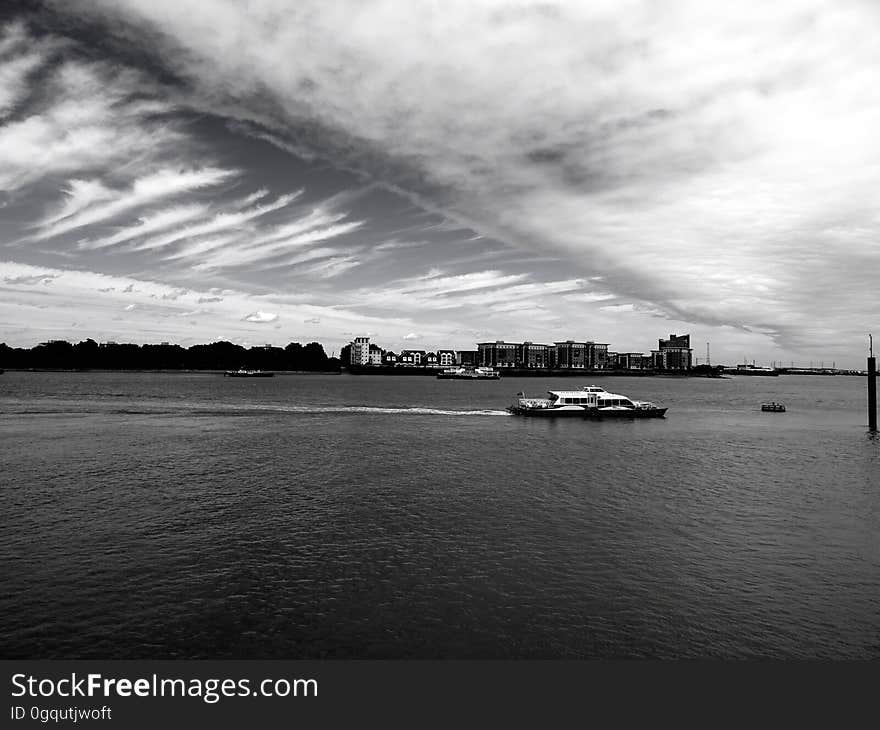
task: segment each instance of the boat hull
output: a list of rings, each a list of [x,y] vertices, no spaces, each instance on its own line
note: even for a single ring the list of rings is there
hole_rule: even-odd
[[[255,373],[242,373],[231,371],[225,372],[225,377],[242,378],[259,378],[274,377],[274,373],[265,372]]]
[[[511,414],[532,417],[549,418],[572,417],[598,420],[611,419],[629,419],[664,418],[668,408],[637,409],[606,409],[584,408],[576,409],[533,408],[517,407],[513,406],[507,409]]]
[[[512,406],[507,409],[512,414],[532,417],[551,418],[568,417],[585,418],[587,408],[533,408]]]
[[[598,419],[632,419],[655,418],[663,418],[668,408],[653,408],[651,409],[617,409],[613,410],[593,409],[588,410],[585,415],[587,418]]]
[[[435,376],[439,379],[471,380],[500,380],[500,374],[490,375],[462,375],[439,373]]]

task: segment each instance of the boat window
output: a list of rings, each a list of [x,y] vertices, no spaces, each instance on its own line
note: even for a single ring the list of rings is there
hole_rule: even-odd
[[[629,407],[634,407],[634,405],[630,400],[626,399],[622,400],[621,401],[621,405],[623,405]]]

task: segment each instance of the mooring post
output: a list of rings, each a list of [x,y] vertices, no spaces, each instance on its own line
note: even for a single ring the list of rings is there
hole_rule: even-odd
[[[869,337],[869,356],[867,360],[868,396],[868,425],[871,432],[877,432],[877,412],[876,389],[876,360],[873,354],[873,346],[871,334]]]

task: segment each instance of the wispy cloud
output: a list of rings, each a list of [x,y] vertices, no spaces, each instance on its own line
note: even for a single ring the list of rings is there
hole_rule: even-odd
[[[7,112],[29,97],[27,112],[8,117],[0,125],[0,189],[18,190],[46,176],[91,169],[109,169],[138,158],[147,158],[184,142],[185,135],[161,116],[173,110],[175,105],[157,97],[156,86],[135,70],[74,58],[54,59],[55,51],[65,45],[62,40],[33,38],[22,24],[0,31],[2,41],[13,57],[0,59],[3,79],[1,104]],[[29,76],[37,71],[41,74],[40,93],[31,99]],[[24,34],[31,50],[16,54]]]
[[[160,211],[154,214],[141,217],[136,225],[125,227],[110,236],[91,240],[85,239],[80,241],[78,245],[79,249],[95,249],[108,247],[135,239],[203,217],[208,210],[208,206],[201,204],[191,204],[171,208]]]
[[[38,231],[32,238],[39,240],[58,236],[73,230],[111,220],[127,212],[170,197],[175,197],[198,189],[215,186],[235,176],[237,171],[215,168],[206,168],[197,170],[175,170],[163,169],[135,180],[129,189],[110,191],[98,181],[75,181],[66,191],[68,199],[60,211],[50,215],[37,225]],[[102,247],[117,242],[112,235],[88,247]],[[154,230],[164,219],[159,217],[153,219]],[[178,208],[175,215],[181,215],[182,209]],[[132,236],[124,237],[118,240],[127,240]]]
[[[316,228],[282,240],[262,245],[242,245],[216,250],[210,255],[202,259],[198,265],[198,269],[211,269],[246,265],[280,256],[291,250],[346,235],[360,228],[365,221],[352,221],[322,228]],[[280,265],[295,263],[302,259],[296,256],[277,262]]]
[[[168,233],[139,242],[135,247],[136,250],[153,250],[163,248],[179,241],[226,232],[238,230],[245,224],[272,212],[286,207],[302,193],[298,192],[280,196],[270,203],[255,206],[241,211],[220,213],[206,221],[187,226],[182,226]]]

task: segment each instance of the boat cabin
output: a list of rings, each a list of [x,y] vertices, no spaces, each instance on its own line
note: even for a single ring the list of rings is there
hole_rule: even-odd
[[[621,395],[610,393],[598,386],[586,386],[579,391],[548,391],[548,399],[550,406],[577,405],[598,408],[634,408],[635,404],[628,398]]]

